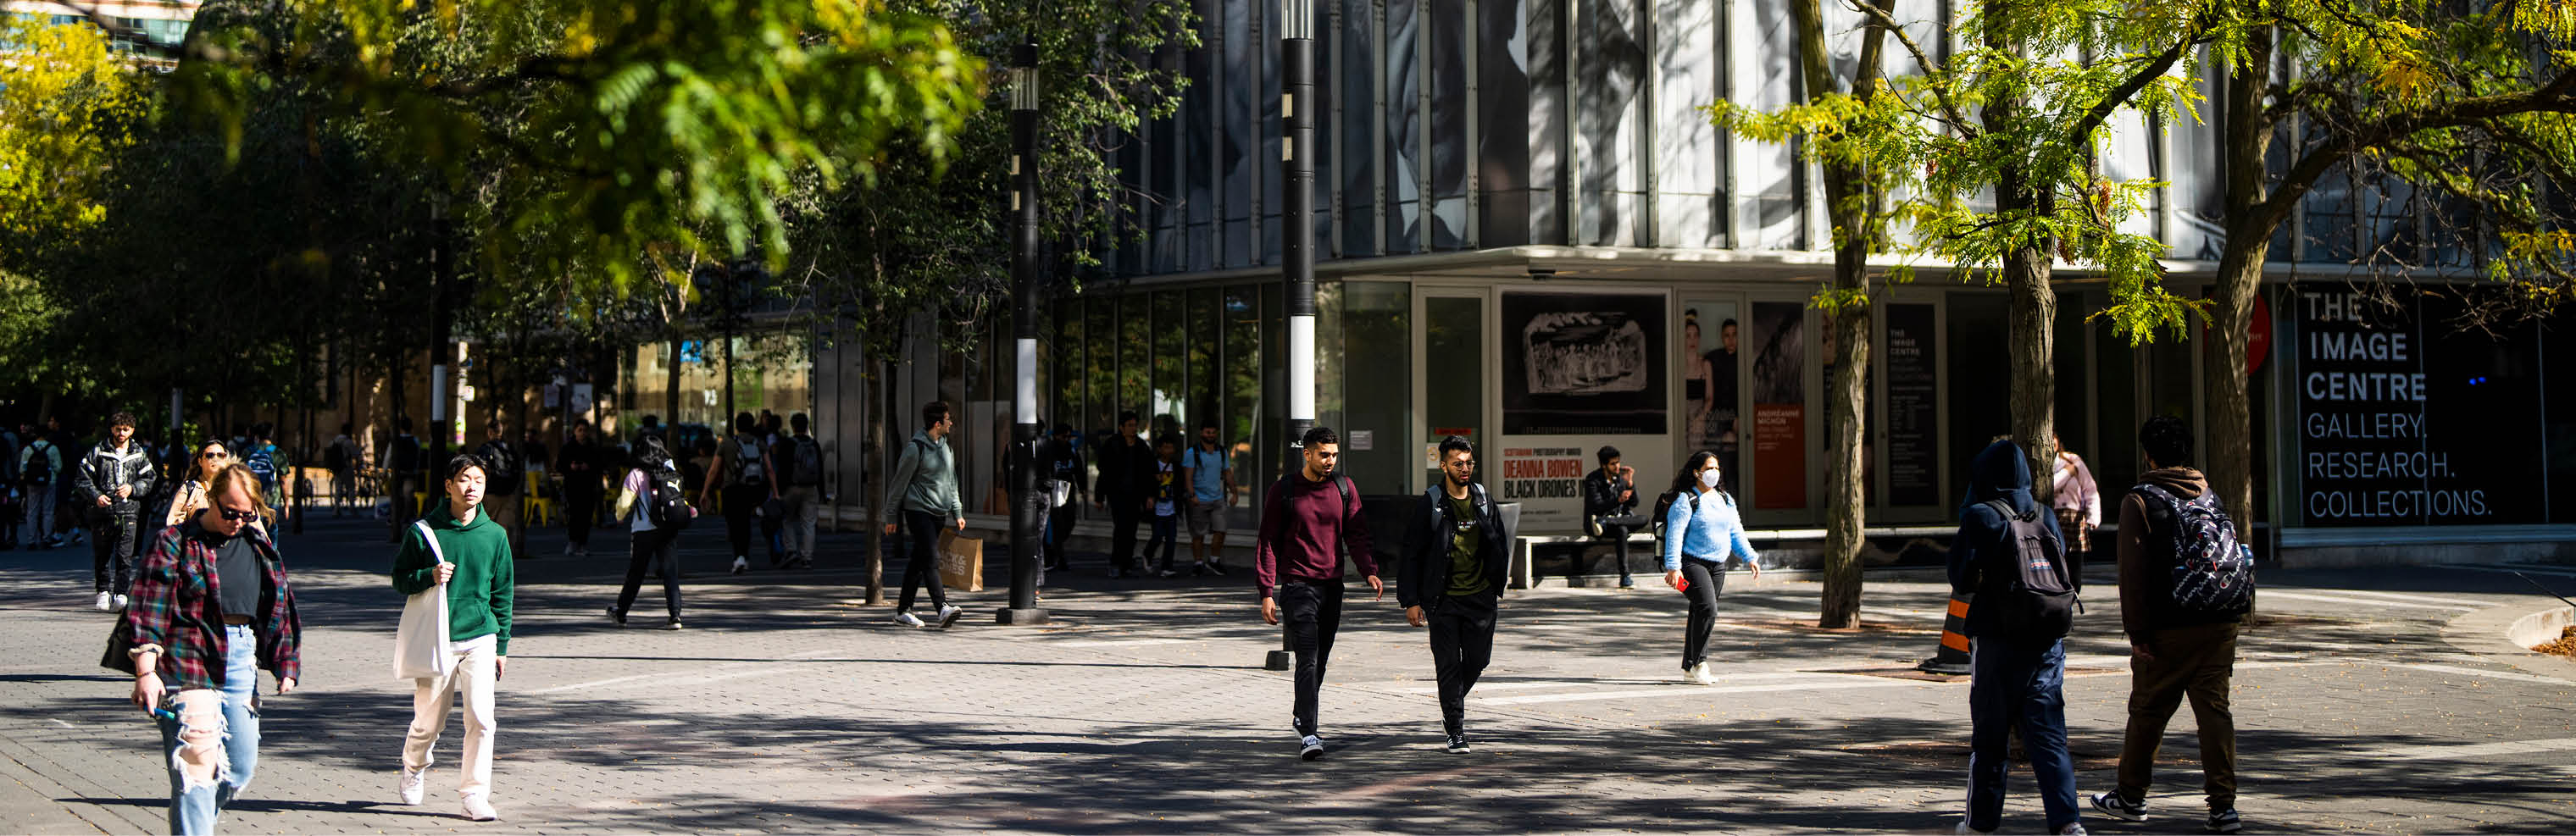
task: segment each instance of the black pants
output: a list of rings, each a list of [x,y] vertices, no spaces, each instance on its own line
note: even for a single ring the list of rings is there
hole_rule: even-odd
[[[1295,659],[1293,723],[1299,735],[1316,735],[1319,692],[1341,616],[1344,588],[1340,580],[1286,580],[1273,593]]]
[[[564,516],[567,526],[569,543],[577,548],[586,549],[602,491],[595,487],[586,490],[568,486],[564,494]]]
[[[421,490],[422,482],[418,473],[396,473],[389,481],[388,489],[390,494],[389,542],[400,542],[410,524],[420,516],[421,510],[414,497],[415,492]]]
[[[681,609],[679,581],[680,573],[675,564],[675,546],[677,531],[659,528],[633,534],[630,564],[615,609],[622,615],[629,612],[638,595],[648,567],[659,567],[670,620],[679,621]]]
[[[1068,501],[1065,505],[1051,509],[1048,516],[1048,531],[1043,550],[1046,566],[1069,571],[1068,542],[1079,516],[1079,502]]]
[[[726,518],[730,545],[736,557],[748,556],[751,539],[751,522],[755,511],[768,496],[766,489],[759,485],[737,485],[724,486],[722,499],[723,511]]]
[[[1123,569],[1133,569],[1136,565],[1137,534],[1142,515],[1137,500],[1131,497],[1113,497],[1107,501],[1113,520],[1113,542],[1110,560],[1112,566]]]
[[[1725,576],[1722,564],[1693,558],[1686,558],[1681,561],[1681,570],[1689,588],[1682,593],[1689,602],[1682,667],[1688,670],[1706,659],[1706,648],[1716,622],[1718,598]]]
[[[783,564],[785,557],[782,538],[783,524],[783,514],[775,516],[760,516],[759,527],[763,538],[768,548],[768,557],[772,566]]]
[[[917,587],[926,586],[934,610],[944,609],[947,604],[938,565],[937,539],[943,527],[939,515],[905,509],[902,513],[904,529],[908,536],[908,559],[903,578],[903,585],[898,604],[898,612],[910,611],[915,604]]]
[[[1496,627],[1497,604],[1494,598],[1486,595],[1440,598],[1431,609],[1428,620],[1429,639],[1434,658],[1439,700],[1445,732],[1454,736],[1462,731],[1465,699],[1490,661]]]
[[[91,526],[95,592],[126,594],[129,590],[131,573],[135,560],[138,517],[131,513],[118,513],[94,518]],[[92,509],[90,513],[104,513]]]
[[[1613,546],[1620,582],[1623,587],[1633,585],[1633,578],[1629,565],[1630,529],[1623,525],[1604,525],[1603,536],[1609,540]]]

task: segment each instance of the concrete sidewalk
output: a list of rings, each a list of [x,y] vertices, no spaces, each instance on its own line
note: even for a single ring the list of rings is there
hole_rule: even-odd
[[[384,528],[320,520],[285,544],[307,630],[304,690],[266,701],[260,777],[225,821],[228,832],[1021,831],[1947,831],[1964,797],[1966,683],[1900,675],[1934,648],[1945,593],[1938,585],[1872,578],[1863,631],[1814,630],[1815,584],[1729,582],[1715,648],[1720,686],[1678,682],[1681,598],[1669,590],[1537,589],[1507,598],[1494,663],[1469,703],[1475,754],[1443,753],[1422,632],[1404,626],[1393,598],[1349,606],[1324,702],[1325,760],[1298,762],[1287,727],[1287,676],[1259,669],[1279,633],[1259,622],[1249,578],[1108,581],[1092,571],[1046,593],[1058,623],[1038,629],[989,626],[1003,591],[957,595],[974,614],[946,633],[892,627],[888,609],[858,606],[857,535],[827,535],[823,570],[724,575],[721,522],[704,521],[687,535],[687,631],[616,630],[602,614],[624,569],[622,529],[600,531],[589,560],[523,560],[513,664],[501,690],[496,802],[505,820],[478,826],[456,816],[453,736],[443,741],[429,805],[390,803],[410,687],[387,677],[396,598],[384,581]],[[2555,832],[2576,817],[2576,682],[2510,666],[2445,639],[2443,627],[2466,615],[2555,605],[2503,572],[2450,568],[2266,575],[2266,626],[2245,638],[2235,694],[2247,831]],[[86,609],[87,553],[0,553],[0,622],[16,652],[0,664],[0,826],[14,832],[160,832],[168,785],[151,725],[124,702],[125,679],[94,667],[110,618]],[[2128,682],[2114,595],[2098,576],[2070,651],[2069,717],[2085,793],[2109,788]],[[2174,724],[2146,826],[2087,817],[2096,833],[2197,831],[2200,819],[2188,716]],[[2039,813],[2025,769],[2014,779],[2007,831],[2037,831]],[[558,554],[561,529],[539,529],[533,550]],[[647,585],[636,623],[658,608],[658,588]]]

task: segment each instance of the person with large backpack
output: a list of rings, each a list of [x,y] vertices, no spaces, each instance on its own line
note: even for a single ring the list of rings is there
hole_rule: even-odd
[[[2193,449],[2190,428],[2177,417],[2160,416],[2147,420],[2138,434],[2148,470],[2120,504],[2117,545],[2122,626],[2132,646],[2133,682],[2115,792],[2094,795],[2091,805],[2102,812],[2127,821],[2145,821],[2145,795],[2152,782],[2153,764],[2168,722],[2186,696],[2195,711],[2208,813],[2204,828],[2215,833],[2235,833],[2243,827],[2236,808],[2235,737],[2230,704],[2230,682],[2240,622],[2253,609],[2254,575],[2251,554],[2239,541],[2237,530],[2198,470],[2183,466]]]
[[[697,515],[697,509],[688,503],[684,476],[657,434],[638,437],[636,455],[616,501],[616,516],[630,518],[632,556],[617,603],[606,611],[614,623],[622,628],[637,596],[648,567],[659,567],[668,614],[665,629],[681,630],[680,570],[675,561],[675,539]]]
[[[56,441],[48,437],[33,436],[18,453],[18,484],[22,492],[24,509],[22,517],[28,532],[24,540],[30,550],[61,547],[64,543],[60,537],[53,534],[53,523],[57,508],[55,484],[62,471],[62,454]]]
[[[2011,731],[2017,727],[2040,788],[2049,834],[2083,833],[2064,716],[2065,636],[2070,628],[2081,572],[2067,561],[2053,513],[2033,498],[2030,463],[2017,443],[1999,438],[1971,461],[1969,493],[1960,511],[1960,526],[1949,552],[1948,573],[1954,596],[1973,596],[1964,631],[1971,640],[1970,712],[1972,731],[1968,803],[1963,832],[1990,833],[2000,826]]]
[[[734,435],[722,444],[716,464],[708,469],[705,482],[700,491],[699,504],[705,504],[709,494],[722,484],[722,512],[726,518],[729,540],[735,556],[731,569],[733,574],[743,574],[751,568],[748,559],[754,513],[765,501],[780,497],[774,464],[766,447],[757,437],[758,421],[750,412],[740,412],[733,418]]]
[[[823,497],[824,464],[819,442],[809,432],[810,421],[806,414],[799,412],[789,418],[792,435],[781,439],[772,451],[772,458],[779,466],[782,486],[784,551],[787,565],[808,570],[813,568],[815,533],[819,504]]]
[[[1656,514],[1665,582],[1685,596],[1688,606],[1684,651],[1681,659],[1685,681],[1713,685],[1717,681],[1708,664],[1705,651],[1716,622],[1718,597],[1724,583],[1727,560],[1742,559],[1756,582],[1760,577],[1759,553],[1751,547],[1732,496],[1719,488],[1722,474],[1717,454],[1705,450],[1693,453],[1678,472],[1670,489],[1659,498]]]

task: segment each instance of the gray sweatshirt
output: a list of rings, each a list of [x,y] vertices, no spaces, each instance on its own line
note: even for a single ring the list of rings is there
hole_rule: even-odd
[[[897,464],[887,481],[883,495],[888,499],[881,505],[880,524],[894,524],[899,522],[897,510],[913,510],[939,516],[943,524],[952,524],[962,519],[963,507],[959,496],[951,451],[943,440],[934,440],[923,432],[917,432],[904,446]]]

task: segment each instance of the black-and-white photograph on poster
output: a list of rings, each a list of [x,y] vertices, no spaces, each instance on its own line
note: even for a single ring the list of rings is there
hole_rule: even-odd
[[[1519,435],[1666,434],[1665,297],[1661,294],[1632,293],[1507,291],[1500,295],[1504,433]]]

